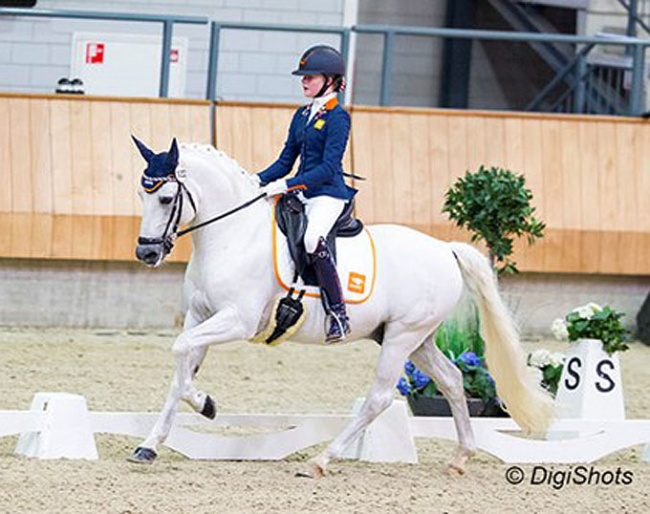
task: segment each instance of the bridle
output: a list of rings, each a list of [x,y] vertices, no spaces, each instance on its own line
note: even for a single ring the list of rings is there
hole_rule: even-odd
[[[172,201],[172,208],[163,233],[160,237],[138,237],[137,241],[138,245],[162,245],[166,253],[170,252],[177,237],[177,230],[180,223],[183,208],[184,198],[185,194],[195,214],[197,213],[196,205],[191,193],[185,185],[184,181],[178,180],[178,176],[174,173],[163,177],[151,177],[144,174],[142,182],[144,190],[147,194],[151,194],[157,190],[166,183],[173,182],[178,185],[176,192]]]
[[[262,193],[248,201],[230,210],[184,230],[178,231],[183,207],[183,192],[186,194],[195,216],[197,213],[196,205],[191,193],[184,183],[186,174],[185,170],[176,170],[175,174],[171,174],[164,177],[150,177],[143,174],[143,187],[146,193],[151,194],[161,187],[164,183],[171,182],[177,183],[178,187],[172,203],[172,209],[164,230],[162,236],[156,238],[142,237],[138,237],[138,245],[161,245],[167,255],[172,249],[176,239],[193,231],[225,218],[251,205],[261,199],[266,197],[266,193]],[[149,187],[144,185],[145,180]],[[182,180],[178,179],[182,176]]]

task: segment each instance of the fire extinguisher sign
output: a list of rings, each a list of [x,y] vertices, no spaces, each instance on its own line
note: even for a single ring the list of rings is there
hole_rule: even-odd
[[[86,58],[85,60],[86,64],[102,64],[104,61],[105,43],[96,43],[92,42],[86,44]]]

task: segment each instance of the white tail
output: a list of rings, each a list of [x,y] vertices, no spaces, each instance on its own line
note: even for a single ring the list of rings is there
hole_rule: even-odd
[[[452,250],[456,255],[465,282],[479,310],[480,332],[485,342],[485,355],[488,367],[495,381],[497,393],[506,406],[508,412],[517,424],[527,432],[545,432],[553,419],[553,402],[550,396],[541,388],[527,368],[524,352],[520,344],[518,333],[510,316],[499,295],[495,276],[486,258],[477,250],[468,244],[460,243],[451,243]]]

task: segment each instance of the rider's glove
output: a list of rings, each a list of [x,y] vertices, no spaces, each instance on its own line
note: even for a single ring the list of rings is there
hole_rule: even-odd
[[[287,184],[285,179],[280,179],[270,183],[266,185],[261,188],[261,192],[265,193],[267,197],[270,197],[278,195],[283,194],[288,190]]]

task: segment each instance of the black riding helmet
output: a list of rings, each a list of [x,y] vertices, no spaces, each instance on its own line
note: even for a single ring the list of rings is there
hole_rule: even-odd
[[[291,73],[294,75],[302,76],[307,75],[317,75],[321,74],[326,77],[333,77],[335,85],[335,90],[339,91],[342,83],[342,79],[345,74],[346,69],[345,62],[340,52],[328,45],[317,45],[306,50],[303,54],[300,59],[298,68]],[[327,80],[324,86],[317,96],[321,96],[327,88]]]

